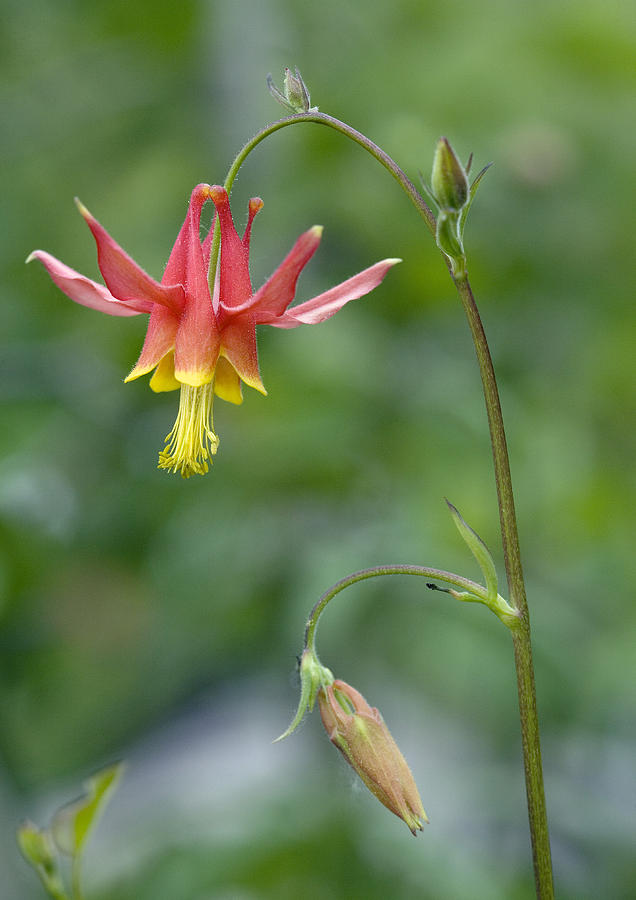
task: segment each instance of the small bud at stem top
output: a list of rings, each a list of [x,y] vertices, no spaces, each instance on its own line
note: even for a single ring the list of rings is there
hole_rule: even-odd
[[[311,107],[309,91],[297,67],[295,69],[295,75],[287,66],[284,76],[282,93],[275,85],[271,73],[267,77],[267,84],[270,94],[282,105],[292,113],[305,113],[317,111],[317,107]]]

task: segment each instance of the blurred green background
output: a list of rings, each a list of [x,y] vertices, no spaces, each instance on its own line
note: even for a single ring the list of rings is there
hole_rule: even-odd
[[[214,421],[222,443],[211,474],[185,482],[154,467],[176,412],[177,394],[152,395],[145,379],[123,385],[144,338],[144,319],[113,319],[72,304],[26,256],[37,246],[97,278],[94,242],[71,202],[76,194],[152,275],[160,276],[196,182],[220,182],[241,143],[282,112],[265,91],[265,74],[298,64],[320,109],[347,120],[386,148],[412,177],[429,171],[436,139],[446,133],[464,159],[474,150],[477,167],[494,160],[468,221],[470,271],[500,379],[533,625],[547,792],[559,898],[635,897],[634,691],[635,323],[633,250],[636,8],[631,2],[510,3],[415,0],[304,3],[282,0],[3,1],[2,59],[2,464],[0,471],[0,861],[3,900],[37,900],[42,890],[15,848],[14,827],[27,815],[42,825],[100,764],[126,757],[128,772],[90,845],[86,867],[87,897],[93,900],[231,900],[407,897],[500,900],[533,896],[511,646],[506,632],[489,613],[426,591],[418,578],[360,584],[333,603],[320,630],[322,661],[380,707],[414,771],[431,824],[417,840],[357,784],[313,717],[287,743],[270,744],[288,723],[298,698],[294,670],[306,613],[322,591],[349,571],[382,562],[418,562],[478,575],[442,503],[447,495],[490,545],[502,570],[488,437],[473,347],[446,269],[413,208],[385,172],[364,152],[329,130],[306,124],[277,133],[248,158],[232,195],[235,216],[244,223],[248,196],[264,197],[251,246],[255,286],[271,274],[300,232],[316,222],[325,225],[323,245],[299,283],[303,300],[388,255],[405,259],[380,288],[321,327],[259,333],[261,368],[269,398],[248,391],[242,408],[217,402]]]

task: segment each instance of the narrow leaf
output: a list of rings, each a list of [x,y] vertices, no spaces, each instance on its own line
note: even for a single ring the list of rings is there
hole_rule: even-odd
[[[301,657],[299,669],[301,685],[301,695],[296,713],[292,721],[284,733],[274,740],[274,743],[281,741],[293,733],[302,721],[306,713],[313,709],[320,686],[333,683],[333,675],[330,670],[321,665],[312,648],[306,647]]]
[[[463,238],[463,232],[467,215],[475,196],[478,187],[487,170],[494,164],[491,162],[484,167],[477,175],[470,186],[467,204],[462,209],[459,221],[459,233]]]
[[[439,205],[431,190],[427,184],[421,171],[418,171],[418,173],[422,190],[432,209],[434,210],[439,209]]]
[[[61,808],[54,817],[51,826],[51,831],[54,841],[61,852],[73,857],[79,855],[90,832],[97,822],[123,770],[123,763],[118,763],[102,770],[84,782],[85,794],[77,800]]]
[[[497,600],[498,592],[498,580],[495,565],[489,550],[484,542],[466,522],[453,504],[446,500],[454,522],[460,534],[476,559],[484,576],[489,601]]]

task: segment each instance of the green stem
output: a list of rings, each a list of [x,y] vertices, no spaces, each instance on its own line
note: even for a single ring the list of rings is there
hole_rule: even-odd
[[[533,855],[536,893],[539,900],[551,900],[554,896],[550,845],[542,770],[539,728],[528,610],[521,561],[513,493],[506,439],[497,383],[486,337],[467,274],[453,278],[466,314],[473,339],[481,376],[490,432],[500,516],[503,551],[511,604],[519,610],[520,616],[512,632],[517,681],[528,811]]]
[[[384,166],[406,192],[433,235],[435,234],[435,218],[432,212],[411,181],[393,159],[377,145],[363,134],[345,123],[325,113],[314,112],[293,115],[276,121],[257,133],[251,140],[246,143],[233,162],[226,178],[224,185],[229,194],[235,178],[242,164],[251,151],[265,138],[286,126],[306,122],[325,125],[343,134],[364,148],[379,162]]]
[[[487,602],[487,591],[484,586],[464,577],[440,569],[405,564],[403,565],[379,566],[358,571],[340,580],[325,592],[314,605],[307,622],[305,633],[305,647],[314,650],[315,640],[315,635],[319,619],[328,603],[338,594],[345,589],[357,583],[370,578],[389,575],[414,575],[442,581],[464,590]]]
[[[514,500],[505,432],[495,373],[486,337],[467,275],[453,279],[464,307],[472,335],[480,371],[489,425],[500,514],[500,521],[504,559],[512,605],[519,609],[526,620],[528,614],[526,597],[521,563]]]
[[[73,858],[71,872],[72,894],[73,900],[83,900],[81,885],[81,858],[77,853]]]
[[[315,646],[316,631],[321,616],[329,602],[342,591],[357,583],[371,578],[389,575],[411,575],[422,576],[462,588],[462,592],[440,588],[434,583],[426,584],[429,588],[445,592],[462,601],[488,603],[490,596],[486,587],[456,574],[433,568],[404,564],[379,566],[358,571],[341,579],[324,593],[313,607],[306,625],[304,648],[300,662],[301,694],[296,714],[287,729],[275,741],[281,741],[294,732],[308,710],[312,709],[319,688],[334,681],[332,673],[320,664]]]
[[[61,883],[57,879],[53,880],[51,878],[47,873],[43,873],[39,870],[41,881],[52,900],[69,900],[68,896],[65,891]]]
[[[336,118],[320,112],[312,112],[293,115],[276,121],[260,131],[249,141],[244,146],[234,159],[223,185],[229,193],[240,168],[250,152],[268,136],[287,126],[299,123],[312,123],[325,125],[343,134],[364,148],[387,170],[403,189],[426,224],[431,234],[435,236],[436,224],[435,216],[414,185],[394,160],[377,145],[360,132]],[[211,247],[209,274],[210,291],[213,292],[220,244],[220,231],[217,220]]]

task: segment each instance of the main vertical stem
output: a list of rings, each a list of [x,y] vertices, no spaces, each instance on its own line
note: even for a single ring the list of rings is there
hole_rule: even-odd
[[[527,797],[537,898],[541,900],[553,900],[554,894],[549,838],[542,771],[539,732],[528,611],[521,562],[508,454],[497,385],[487,341],[467,276],[463,274],[453,278],[466,313],[473,338],[481,375],[490,431],[500,515],[503,550],[511,603],[520,613],[519,624],[512,631],[517,679]],[[364,148],[395,178],[412,202],[432,234],[436,233],[436,219],[425,201],[397,163],[373,142],[350,126],[328,115],[316,111],[291,116],[271,124],[254,136],[237,155],[227,175],[225,186],[229,192],[240,167],[251,151],[267,136],[282,128],[295,123],[308,122],[325,125],[343,134]],[[211,250],[209,279],[212,292],[220,237],[217,224]]]
[[[454,278],[470,327],[480,369],[489,425],[499,506],[503,550],[511,604],[521,612],[518,628],[512,632],[517,679],[527,799],[533,856],[536,891],[538,900],[553,900],[554,894],[549,837],[543,780],[538,719],[528,611],[521,562],[508,453],[498,390],[492,361],[482,323],[467,276]]]

